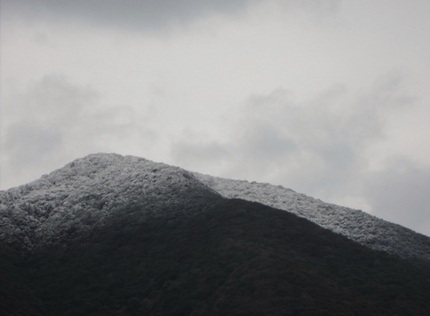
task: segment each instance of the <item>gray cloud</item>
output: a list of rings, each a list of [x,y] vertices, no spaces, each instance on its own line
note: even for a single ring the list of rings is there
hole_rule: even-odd
[[[287,135],[283,135],[283,131],[279,128],[264,123],[258,125],[256,124],[250,128],[245,130],[238,143],[242,152],[251,153],[253,158],[266,161],[281,156],[286,157],[290,154],[294,153],[298,148],[297,144]]]
[[[78,127],[87,107],[92,105],[97,98],[96,93],[87,87],[78,87],[71,84],[62,76],[48,76],[35,83],[29,90],[17,95],[7,107],[13,110],[8,117],[9,121],[2,138],[3,158],[3,163],[6,167],[3,176],[9,177],[13,174],[18,181],[21,177],[23,172],[34,171],[36,176],[43,166],[55,164],[72,144],[69,137]]]
[[[382,170],[369,173],[364,180],[363,186],[364,194],[371,204],[374,210],[374,214],[385,219],[413,228],[430,236],[430,220],[428,216],[430,211],[430,201],[429,197],[430,183],[430,168],[420,167],[409,161],[397,158],[387,163],[386,167]]]
[[[286,90],[279,89],[266,96],[254,96],[244,110],[244,118],[239,126],[246,131],[240,141],[245,144],[243,148],[249,148],[248,156],[266,157],[266,160],[277,159],[284,159],[286,167],[291,159],[301,160],[305,164],[307,158],[312,161],[313,166],[319,165],[328,170],[337,169],[347,169],[355,161],[355,150],[352,145],[350,130],[353,124],[345,124],[345,120],[351,120],[354,115],[350,109],[346,109],[347,105],[339,104],[347,92],[344,87],[334,87],[312,100],[305,102],[295,102]],[[259,137],[264,137],[265,146],[251,146],[258,138],[252,133],[258,133],[263,129],[264,133]],[[367,129],[363,123],[360,128]],[[287,148],[290,150],[280,150],[280,148]],[[270,155],[264,154],[271,151]],[[307,169],[314,170],[314,167]],[[301,169],[301,173],[306,171]],[[302,160],[305,155],[306,159]]]
[[[87,86],[81,86],[70,83],[64,75],[47,75],[38,81],[33,83],[28,90],[24,92],[16,100],[17,103],[13,106],[23,109],[20,118],[24,117],[30,120],[35,121],[58,124],[64,127],[64,123],[76,125],[80,118],[80,114],[89,108],[94,107],[98,100],[98,94],[94,90]]]
[[[38,165],[44,162],[45,158],[55,154],[62,145],[63,141],[63,136],[50,130],[49,126],[40,126],[40,124],[36,122],[27,121],[12,125],[7,132],[4,148],[4,150],[14,163],[15,167],[14,169],[23,169],[31,166]],[[36,160],[35,157],[39,157]]]
[[[191,153],[177,161],[185,166],[194,166],[204,172],[237,178],[280,184],[330,202],[345,204],[345,196],[369,206],[378,216],[398,222],[406,223],[411,227],[418,227],[419,221],[425,218],[425,213],[428,209],[428,171],[421,174],[410,165],[406,165],[401,173],[395,168],[388,167],[379,173],[370,172],[368,166],[372,157],[367,156],[367,148],[389,137],[386,133],[386,119],[392,114],[415,105],[416,98],[404,89],[402,75],[395,73],[390,73],[375,81],[368,91],[352,92],[344,86],[335,86],[305,101],[296,101],[293,94],[284,89],[277,89],[266,95],[253,95],[234,116],[231,120],[234,127],[225,142],[212,146],[213,140],[197,143],[185,138],[173,146],[176,155],[183,150]],[[390,183],[398,193],[395,199],[390,200]],[[219,161],[223,168],[214,169],[207,167]],[[207,149],[210,159],[201,159]],[[414,215],[409,215],[407,208],[413,209]],[[404,203],[398,203],[397,199],[403,199]]]
[[[2,19],[18,18],[26,22],[37,20],[46,22],[47,21],[58,23],[70,22],[74,23],[95,25],[105,27],[119,28],[136,31],[152,31],[169,30],[174,27],[186,24],[215,15],[235,15],[244,11],[252,5],[266,2],[262,0],[139,0],[77,0],[73,1],[53,0],[16,0],[1,2]],[[311,0],[303,1],[281,0],[277,1],[267,2],[277,5],[278,9],[287,14],[291,13],[294,15],[298,12],[304,13],[314,21],[326,23],[328,18],[333,18],[338,11],[342,0]],[[290,18],[288,14],[285,18]]]
[[[64,76],[52,75],[43,78],[26,91],[14,97],[8,105],[8,121],[3,128],[2,143],[2,178],[8,178],[8,182],[18,185],[28,181],[28,174],[29,169],[34,173],[31,178],[37,178],[42,174],[62,165],[77,157],[99,151],[111,151],[111,144],[120,142],[125,145],[129,140],[135,141],[141,137],[140,143],[144,146],[151,142],[156,140],[156,134],[144,127],[140,126],[139,117],[132,108],[125,106],[115,106],[102,103],[96,91],[88,87],[77,85],[70,82]]]
[[[97,94],[89,88],[76,86],[68,82],[64,76],[52,75],[43,78],[31,86],[28,90],[17,95],[8,106],[10,114],[8,123],[3,137],[5,154],[10,162],[10,168],[16,171],[32,167],[44,165],[53,155],[57,155],[67,146],[68,136],[78,130],[81,122],[85,116],[85,112],[97,101]]]
[[[185,23],[214,14],[234,14],[245,8],[249,5],[260,0],[237,0],[233,1],[223,0],[143,0],[125,0],[121,1],[113,0],[82,0],[68,1],[46,0],[33,1],[29,0],[2,1],[2,10],[6,17],[19,16],[28,19],[34,19],[53,20],[57,22],[71,21],[79,23],[87,23],[105,26],[124,27],[130,29],[141,29],[150,30],[165,29],[177,24]]]
[[[199,143],[179,142],[175,144],[172,148],[171,154],[178,163],[182,165],[186,165],[191,162],[198,168],[198,165],[212,164],[221,163],[229,160],[229,154],[224,146],[215,141],[212,141],[204,143]]]

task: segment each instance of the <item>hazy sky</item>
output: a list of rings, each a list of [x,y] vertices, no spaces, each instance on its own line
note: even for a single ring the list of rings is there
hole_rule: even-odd
[[[138,156],[217,176],[278,184],[326,201],[359,209],[430,235],[430,0],[320,0],[285,1],[277,0],[73,0],[1,0],[1,113],[1,190],[29,182],[77,158],[96,152],[111,152]]]

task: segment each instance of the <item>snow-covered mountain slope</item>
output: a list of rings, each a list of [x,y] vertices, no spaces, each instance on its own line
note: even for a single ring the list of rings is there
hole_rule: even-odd
[[[326,203],[284,187],[261,183],[227,179],[194,173],[199,180],[223,196],[229,198],[237,198],[257,202],[296,214],[334,232],[338,233],[373,249],[381,250],[407,258],[415,258],[430,261],[430,238],[399,225],[391,223],[361,211]]]
[[[173,217],[182,214],[191,213],[204,208],[210,199],[218,195],[198,181],[191,173],[179,168],[149,161],[142,158],[112,154],[93,154],[81,159],[76,160],[57,170],[31,183],[0,192],[0,239],[24,248],[30,249],[41,243],[49,243],[73,237],[89,231],[93,227],[105,224],[116,216],[133,215],[136,221],[149,216],[162,216]]]
[[[145,220],[150,217],[173,218],[201,211],[223,198],[238,198],[260,203],[296,214],[332,231],[343,235],[373,249],[381,250],[407,258],[421,259],[430,262],[430,238],[395,224],[384,221],[361,211],[346,208],[323,202],[285,188],[268,184],[218,178],[187,171],[180,168],[150,161],[142,158],[112,154],[94,154],[77,160],[31,183],[4,191],[0,191],[0,240],[21,248],[31,249],[37,246],[75,238],[92,230],[116,220]]]

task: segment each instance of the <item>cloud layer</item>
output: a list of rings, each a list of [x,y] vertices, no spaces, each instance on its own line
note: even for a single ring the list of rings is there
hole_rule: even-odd
[[[365,1],[265,1],[253,0],[231,1],[50,1],[1,1],[1,140],[1,189],[28,182],[80,156],[99,151],[136,155],[215,175],[280,184],[327,201],[362,209],[430,235],[428,186],[430,170],[430,145],[426,138],[429,133],[430,110],[429,106],[430,48],[427,38],[430,31],[430,4],[423,0],[407,3],[401,0]]]
[[[166,0],[162,1],[152,0],[141,1],[137,0],[128,0],[118,1],[114,0],[68,1],[43,0],[37,2],[26,0],[18,0],[1,3],[6,16],[38,20],[49,20],[55,23],[62,23],[66,22],[91,24],[97,26],[113,28],[122,28],[134,31],[153,31],[166,30],[178,25],[187,24],[197,19],[201,19],[214,14],[234,14],[246,9],[249,5],[260,0],[215,1],[211,0]]]
[[[227,177],[252,180],[257,179],[276,184],[280,184],[325,200],[367,210],[378,216],[397,222],[401,222],[427,233],[428,225],[427,215],[429,204],[428,196],[429,167],[414,163],[404,155],[393,155],[384,158],[376,165],[372,148],[381,144],[388,136],[386,132],[387,120],[395,114],[416,107],[416,99],[404,90],[401,77],[397,74],[389,74],[375,81],[374,85],[366,93],[356,95],[343,86],[335,86],[304,102],[294,101],[293,95],[284,89],[277,89],[266,95],[260,95],[249,98],[235,115],[230,134],[220,142],[210,138],[205,142],[192,142],[188,134],[181,142],[176,143],[172,150],[174,160],[189,168],[195,168]],[[403,160],[403,168],[390,162],[394,160]]]

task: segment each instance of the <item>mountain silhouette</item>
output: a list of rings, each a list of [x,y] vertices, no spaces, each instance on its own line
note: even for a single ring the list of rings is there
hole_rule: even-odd
[[[111,154],[94,154],[74,161],[32,183],[0,192],[0,240],[1,244],[0,315],[430,315],[430,310],[430,238],[361,212],[322,202],[279,186],[218,178],[199,174],[141,158]]]

